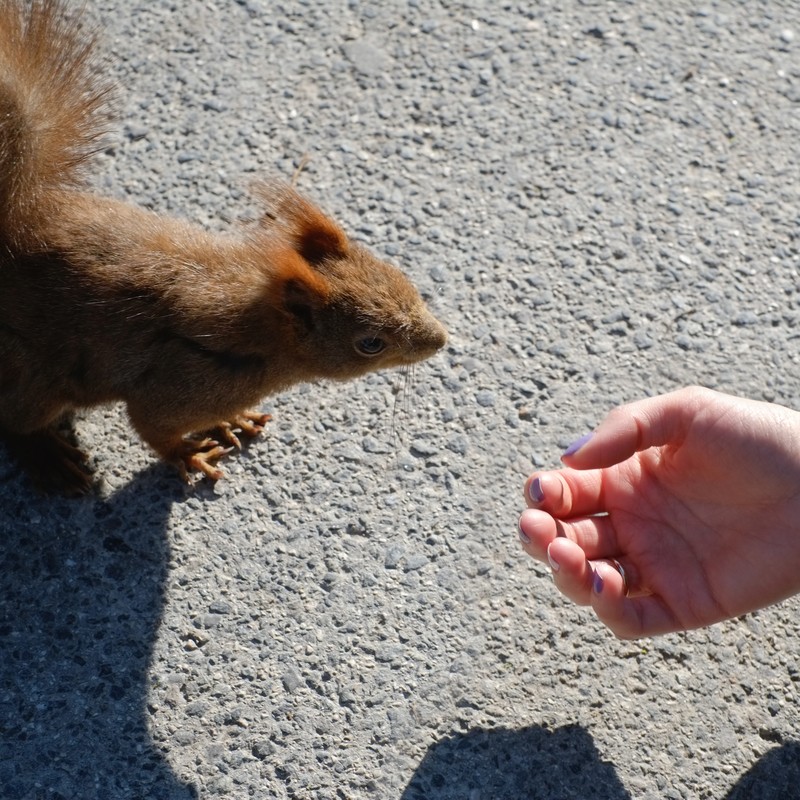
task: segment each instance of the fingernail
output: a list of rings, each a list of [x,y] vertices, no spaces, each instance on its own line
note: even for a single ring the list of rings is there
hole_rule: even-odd
[[[593,577],[592,581],[594,593],[598,595],[602,593],[604,585],[604,580],[595,569],[593,572]]]
[[[531,483],[529,487],[529,495],[532,501],[537,504],[541,503],[544,499],[544,494],[541,483],[541,479],[537,476]]]
[[[593,436],[593,432],[589,432],[574,442],[564,451],[563,456],[571,456],[578,452]]]
[[[552,555],[548,546],[547,554],[547,558],[550,566],[553,572],[558,572],[560,569],[560,565],[555,559]]]
[[[521,519],[518,523],[518,534],[519,538],[523,543],[528,544],[530,543],[530,539],[527,535],[522,529],[521,524]]]

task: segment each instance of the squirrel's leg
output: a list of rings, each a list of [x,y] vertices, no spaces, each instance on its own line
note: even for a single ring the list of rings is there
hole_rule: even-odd
[[[88,456],[53,427],[27,433],[17,433],[0,428],[0,437],[13,457],[26,472],[36,487],[43,491],[59,493],[74,496],[86,494],[91,488],[93,483],[93,475],[87,464]]]
[[[42,491],[76,495],[84,494],[92,487],[92,473],[86,463],[89,458],[73,444],[75,439],[67,401],[56,394],[43,372],[29,366],[36,363],[25,350],[20,348],[17,340],[7,334],[0,338],[0,437],[13,457],[28,474],[34,484]]]

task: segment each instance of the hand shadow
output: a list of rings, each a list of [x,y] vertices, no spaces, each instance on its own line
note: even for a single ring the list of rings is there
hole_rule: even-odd
[[[630,796],[619,781],[612,765],[601,760],[590,735],[581,726],[571,725],[551,730],[541,726],[533,726],[520,730],[497,729],[472,731],[464,734],[456,734],[432,745],[405,790],[401,800],[469,800],[473,797],[485,800],[630,800]]]
[[[152,742],[147,726],[148,666],[164,603],[164,583],[168,564],[167,521],[172,502],[183,496],[181,488],[169,483],[164,469],[157,464],[109,499],[68,500],[30,495],[15,479],[0,486],[0,784],[3,800],[141,800],[188,800],[197,796],[195,790],[179,781]]]
[[[787,742],[766,753],[737,783],[726,796],[725,800],[789,800],[798,796],[800,784],[800,742]]]

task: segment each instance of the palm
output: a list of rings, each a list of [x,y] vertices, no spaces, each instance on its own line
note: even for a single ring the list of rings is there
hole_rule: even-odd
[[[686,390],[619,409],[600,425],[591,443],[567,460],[576,467],[542,474],[549,482],[546,498],[524,521],[532,536],[528,551],[546,561],[551,543],[569,566],[556,578],[560,590],[577,602],[592,604],[610,626],[625,635],[695,627],[728,618],[778,601],[800,590],[800,444],[800,414],[781,407],[733,398],[704,390]],[[613,559],[622,563],[633,592],[629,601],[617,595],[618,608],[600,608],[592,589],[592,565]],[[580,547],[580,561],[570,540]]]
[[[779,553],[785,535],[770,538],[769,531],[785,531],[788,503],[771,504],[766,507],[748,500],[732,502],[720,483],[709,482],[704,471],[688,472],[678,469],[655,473],[643,463],[630,463],[613,469],[619,474],[608,476],[607,511],[617,538],[618,551],[638,568],[640,584],[662,601],[682,627],[688,628],[739,615],[752,607],[778,601],[794,591],[794,575],[800,574],[797,555],[792,563]],[[773,566],[780,564],[781,575],[777,575]],[[748,583],[741,580],[744,574],[749,577]]]

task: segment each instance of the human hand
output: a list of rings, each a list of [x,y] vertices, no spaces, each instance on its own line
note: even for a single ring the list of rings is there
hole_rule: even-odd
[[[699,388],[688,388],[616,408],[586,441],[581,440],[564,454],[565,469],[532,473],[524,485],[528,509],[523,512],[518,525],[524,549],[535,558],[551,565],[557,589],[576,603],[591,606],[599,618],[620,638],[633,638],[705,626],[780,601],[800,591],[800,413],[775,405],[742,399]]]

